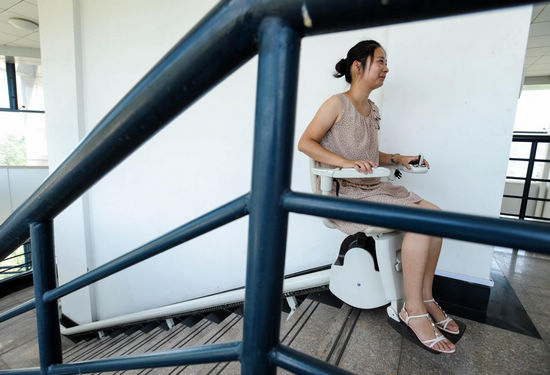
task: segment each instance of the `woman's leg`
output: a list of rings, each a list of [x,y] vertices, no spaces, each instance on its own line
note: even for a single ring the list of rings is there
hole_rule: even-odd
[[[423,283],[423,299],[428,300],[433,298],[432,291],[434,275],[437,265],[441,249],[442,239],[437,237],[431,237],[431,242],[429,246],[429,249]]]
[[[429,300],[434,298],[432,292],[434,275],[437,265],[441,250],[442,243],[442,239],[438,237],[431,237],[424,276],[423,285],[423,300]],[[445,315],[443,312],[435,303],[431,302],[426,304],[427,310],[436,322],[440,322],[445,319]],[[417,204],[423,208],[425,208],[440,210],[440,208],[433,204],[427,201],[422,201]],[[446,328],[452,331],[458,331],[459,327],[454,321],[450,321]]]
[[[402,248],[402,259],[406,300],[406,308],[409,316],[426,314],[427,310],[423,301],[424,299],[423,290],[424,280],[430,254],[430,249],[432,241],[432,237],[425,235],[413,233],[406,233],[404,237]],[[435,338],[434,331],[429,319],[410,319],[409,324],[421,341],[423,341]],[[433,349],[447,351],[456,348],[449,340],[443,340],[435,345]]]

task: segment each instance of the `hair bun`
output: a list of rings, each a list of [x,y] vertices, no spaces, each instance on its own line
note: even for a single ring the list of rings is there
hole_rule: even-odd
[[[341,59],[335,66],[336,74],[333,75],[336,77],[341,77],[345,75],[347,70],[347,60],[345,59]]]

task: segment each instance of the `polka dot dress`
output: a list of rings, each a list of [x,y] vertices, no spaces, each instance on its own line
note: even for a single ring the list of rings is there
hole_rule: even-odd
[[[336,96],[343,102],[343,113],[341,117],[324,136],[320,143],[325,149],[351,160],[370,160],[379,164],[378,133],[380,126],[380,116],[378,107],[370,100],[371,112],[368,116],[364,116],[359,113],[347,95],[341,93]],[[370,178],[366,179],[338,179],[339,186],[338,193],[339,197],[391,204],[410,205],[418,202],[423,199],[401,186],[397,186],[377,178]],[[333,221],[337,228],[348,234],[353,234],[366,230],[367,225],[334,220]],[[327,168],[335,168],[317,161],[315,166]],[[331,195],[336,195],[336,180],[332,188]],[[317,192],[320,193],[320,179],[318,176],[317,187]]]

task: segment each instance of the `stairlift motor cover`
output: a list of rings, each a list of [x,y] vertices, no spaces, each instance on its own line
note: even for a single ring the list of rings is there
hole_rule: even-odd
[[[349,250],[345,255],[343,266],[332,264],[329,288],[332,293],[346,303],[354,307],[364,309],[375,308],[386,304],[390,301],[386,299],[379,271],[375,271],[375,266],[373,258],[370,253],[360,247],[356,247]]]
[[[374,308],[390,303],[396,318],[399,304],[404,297],[403,276],[400,265],[400,251],[404,233],[398,232],[390,233],[376,239],[366,236],[365,233],[360,232],[346,238],[342,244],[337,259],[331,267],[330,274],[329,288],[334,295],[349,305],[359,308]]]

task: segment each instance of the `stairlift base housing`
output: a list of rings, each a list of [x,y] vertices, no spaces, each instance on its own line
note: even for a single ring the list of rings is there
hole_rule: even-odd
[[[403,233],[397,232],[387,233],[375,239],[366,236],[361,232],[347,238],[343,243],[352,242],[350,247],[343,246],[337,261],[331,267],[329,288],[332,293],[344,302],[354,307],[365,309],[374,308],[389,304],[387,311],[389,316],[398,321],[398,307],[404,296],[403,279],[400,255]],[[350,237],[364,237],[364,241],[353,241]]]

